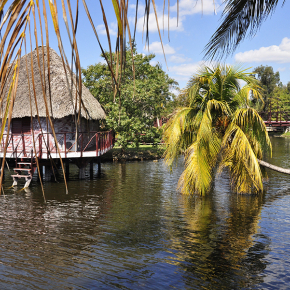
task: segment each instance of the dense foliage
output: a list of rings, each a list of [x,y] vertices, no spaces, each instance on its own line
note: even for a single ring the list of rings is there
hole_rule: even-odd
[[[146,55],[137,53],[136,48],[133,49],[134,59],[134,71],[133,68],[132,56],[129,48],[126,52],[126,66],[121,75],[120,66],[118,74],[121,79],[120,93],[114,94],[114,89],[112,82],[111,74],[106,63],[99,63],[82,70],[84,84],[98,100],[104,108],[107,115],[105,129],[114,129],[117,134],[117,144],[125,148],[131,143],[137,146],[142,142],[159,143],[161,136],[161,129],[154,127],[156,120],[166,116],[171,105],[173,95],[170,90],[178,84],[164,72],[159,64],[152,65],[150,62],[154,59],[154,54]],[[116,54],[113,60],[114,71],[116,68]]]
[[[280,81],[280,77],[279,72],[275,72],[271,66],[265,66],[261,65],[254,69],[254,73],[255,77],[259,80],[262,88],[263,89],[262,94],[263,94],[264,104],[258,109],[260,114],[264,120],[280,121],[281,120],[290,120],[290,81],[285,87]]]
[[[197,193],[203,195],[209,192],[214,178],[214,174],[216,167],[220,173],[226,167],[230,175],[233,189],[241,193],[249,193],[253,190],[257,192],[263,190],[262,175],[258,160],[263,158],[263,151],[266,147],[271,151],[271,145],[264,122],[257,112],[253,107],[253,100],[261,101],[261,88],[258,80],[238,67],[218,65],[212,69],[208,67],[202,67],[199,72],[192,77],[183,93],[183,99],[187,98],[187,106],[177,109],[167,124],[164,134],[164,139],[166,146],[166,160],[170,167],[181,152],[185,154],[185,169],[179,180],[179,187],[183,193]],[[242,88],[240,83],[246,83]]]
[[[255,76],[260,82],[261,86],[263,90],[263,96],[264,102],[263,106],[260,110],[260,112],[264,119],[267,119],[269,114],[270,110],[271,99],[273,95],[274,89],[279,85],[280,81],[280,77],[279,72],[274,73],[273,67],[269,66],[265,66],[261,65],[257,67],[256,67],[253,72]]]

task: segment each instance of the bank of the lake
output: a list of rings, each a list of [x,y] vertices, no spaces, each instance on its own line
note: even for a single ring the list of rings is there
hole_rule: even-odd
[[[290,132],[285,132],[287,133],[284,133],[280,136],[283,137],[290,137]]]
[[[115,147],[108,152],[102,156],[102,162],[113,162],[136,161],[157,160],[163,157],[164,152],[165,150],[165,146],[163,145],[154,146],[152,145],[141,145],[138,147],[139,148],[130,146],[124,151],[125,150],[122,151],[120,147]]]

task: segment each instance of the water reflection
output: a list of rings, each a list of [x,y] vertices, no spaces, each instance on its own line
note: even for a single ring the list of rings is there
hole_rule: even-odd
[[[103,168],[104,176],[100,179],[78,181],[73,174],[69,186],[70,194],[66,195],[62,184],[52,183],[45,183],[47,203],[44,204],[39,184],[35,183],[26,191],[8,189],[10,181],[5,184],[5,198],[0,196],[0,238],[2,242],[0,246],[0,289],[149,289],[165,289],[169,288],[186,289],[241,289],[268,288],[278,281],[278,275],[274,269],[274,265],[279,266],[279,279],[286,282],[290,273],[286,265],[290,263],[289,258],[279,254],[279,251],[290,252],[288,245],[290,238],[286,233],[290,221],[289,210],[290,199],[286,179],[269,172],[266,194],[258,196],[237,195],[231,193],[228,178],[222,175],[216,181],[211,195],[204,198],[181,196],[174,191],[182,168],[182,159],[177,168],[171,175],[163,162],[136,162],[124,164],[105,164]],[[279,140],[276,146],[289,148]]]
[[[252,274],[248,275],[250,268],[255,268],[255,276],[264,270],[265,266],[262,260],[264,256],[254,256],[257,251],[261,252],[260,244],[253,240],[253,235],[258,232],[258,225],[262,203],[262,198],[258,197],[240,196],[232,196],[222,208],[214,196],[209,196],[205,198],[189,198],[183,197],[183,209],[184,227],[176,226],[174,228],[175,232],[172,239],[174,251],[177,251],[177,259],[170,262],[180,266],[185,272],[184,277],[187,281],[188,288],[195,280],[195,285],[201,288],[208,288],[217,287],[217,289],[233,289],[242,288],[254,285],[260,281],[256,279],[251,279]],[[263,248],[268,242],[262,244]]]

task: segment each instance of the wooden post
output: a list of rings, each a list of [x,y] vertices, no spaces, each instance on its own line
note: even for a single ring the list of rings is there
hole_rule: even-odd
[[[98,161],[98,176],[102,175],[101,174],[101,159],[99,156]]]
[[[98,158],[99,144],[99,137],[97,136],[99,136],[97,132],[96,134],[96,155]]]
[[[23,148],[23,156],[26,157],[25,145],[25,141],[24,134],[22,134],[22,138]]]
[[[39,157],[41,160],[42,156],[42,135],[41,134],[37,136],[39,136]],[[42,170],[42,175],[43,173],[43,168]]]
[[[53,177],[53,173],[51,165],[47,165],[46,167],[45,165],[45,180],[47,181],[51,181]]]
[[[38,182],[41,178],[41,181],[43,181],[43,165],[39,165],[39,169],[40,171],[38,175]],[[40,174],[40,178],[39,180],[39,176]]]
[[[66,160],[65,165],[65,170],[66,180],[69,180],[69,160]]]
[[[3,169],[3,182],[5,179],[5,174],[4,165],[2,169],[0,170],[2,171]],[[1,165],[3,160],[4,159],[0,159]]]
[[[83,132],[81,135],[81,158],[83,155]]]
[[[49,142],[49,134],[47,131],[47,159],[49,159],[49,153],[50,149]]]
[[[67,157],[67,153],[66,142],[66,133],[64,133],[64,145],[65,155],[65,159]]]
[[[16,157],[17,157],[17,153],[16,151],[16,155],[15,157],[14,151],[15,151],[14,146],[13,138],[13,134],[11,134],[12,141],[12,145],[13,157],[17,158]],[[3,148],[5,149],[5,144],[3,144]],[[7,150],[8,152],[8,148],[7,146]],[[8,139],[8,134],[7,137]],[[5,151],[4,149],[3,151]],[[17,148],[16,149],[17,151]]]
[[[93,168],[94,162],[92,161],[94,160],[90,161],[90,179],[93,179]]]
[[[79,166],[79,178],[80,180],[85,179],[85,166],[81,166],[80,168]]]

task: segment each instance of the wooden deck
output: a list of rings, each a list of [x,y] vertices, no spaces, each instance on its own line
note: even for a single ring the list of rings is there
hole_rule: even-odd
[[[12,159],[25,158],[35,158],[36,156],[40,159],[47,159],[52,158],[54,159],[65,158],[99,157],[114,147],[114,135],[112,131],[106,132],[79,132],[76,139],[76,132],[68,132],[56,133],[56,141],[51,133],[40,134],[34,137],[35,142],[34,143],[32,134],[4,134],[0,146],[0,158],[3,158],[5,154],[7,159],[14,158]],[[5,153],[6,146],[7,148]]]

